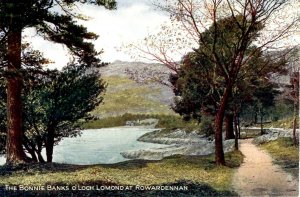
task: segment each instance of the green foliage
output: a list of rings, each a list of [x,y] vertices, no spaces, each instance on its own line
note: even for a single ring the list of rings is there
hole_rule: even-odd
[[[114,9],[117,3],[113,0],[59,0],[55,1],[51,0],[45,0],[41,1],[37,0],[24,1],[13,0],[9,1],[0,1],[0,47],[1,55],[0,70],[1,76],[4,72],[8,84],[7,86],[8,92],[14,91],[14,94],[8,94],[7,121],[10,125],[7,130],[7,149],[7,162],[13,164],[20,161],[27,162],[26,156],[22,149],[22,138],[23,134],[21,122],[22,122],[22,110],[21,91],[23,87],[22,80],[22,74],[24,65],[28,66],[26,61],[22,60],[21,56],[22,48],[22,33],[25,28],[35,28],[38,34],[47,40],[67,46],[70,52],[74,56],[73,62],[77,63],[77,67],[81,68],[93,68],[101,66],[100,60],[97,56],[100,54],[95,50],[94,46],[90,41],[96,39],[97,35],[88,31],[84,26],[78,24],[77,19],[81,18],[73,10],[76,4],[83,4],[87,3],[104,6],[109,9]],[[71,110],[64,108],[64,102],[53,97],[53,95],[48,95],[52,97],[54,103],[47,103],[48,107],[45,107],[43,101],[34,102],[34,98],[28,102],[33,106],[38,104],[37,108],[31,108],[29,111],[41,119],[46,119],[44,115],[49,113],[53,116],[51,122],[45,123],[50,125],[46,132],[42,126],[33,124],[38,120],[35,118],[30,118],[27,111],[27,117],[29,124],[24,126],[27,130],[31,128],[29,139],[24,134],[26,143],[23,144],[36,161],[35,153],[40,154],[40,149],[43,140],[39,138],[47,138],[46,148],[47,157],[52,156],[55,134],[57,128],[67,128],[72,114]],[[40,137],[35,138],[34,143],[31,139],[33,139],[31,135],[34,130],[38,136],[40,135],[38,129],[48,133],[48,136],[43,135]],[[68,110],[65,115],[62,115],[63,111],[59,112],[55,112],[55,110],[47,111],[57,104],[61,106],[61,110]],[[33,65],[29,64],[29,66],[35,66],[39,67],[41,62],[33,62]],[[38,93],[41,97],[46,98],[47,90],[45,90],[46,94]],[[49,81],[44,81],[44,85],[51,84],[51,78]],[[38,108],[41,104],[46,108],[43,109]],[[26,87],[25,94],[31,87]],[[25,71],[36,68],[33,67],[25,70]],[[69,116],[65,122],[64,118],[67,116]],[[60,91],[58,95],[64,95]],[[39,73],[39,69],[34,72]],[[38,146],[36,151],[35,145]],[[26,107],[30,106],[27,103]]]
[[[236,150],[225,154],[226,165],[231,168],[238,168],[243,162],[244,156],[241,151]]]
[[[264,122],[264,127],[268,127],[283,128],[291,129],[293,124],[293,105],[292,103],[281,100],[276,100],[275,105],[264,109],[263,114],[264,117],[263,120],[268,122]],[[256,106],[254,105],[250,105],[252,106],[245,106],[242,111],[240,115],[241,119],[243,125],[250,126],[248,125],[261,126],[256,123],[259,113],[258,115],[258,110]]]
[[[201,38],[199,38],[199,48],[195,50],[198,54],[204,55],[211,66],[214,73],[212,84],[219,80],[225,80],[228,84],[228,79],[236,80],[239,72],[236,68],[242,66],[237,64],[237,57],[242,55],[238,53],[247,53],[246,51],[250,49],[253,45],[253,41],[259,36],[258,32],[263,28],[262,24],[258,22],[254,23],[248,18],[240,14],[240,15],[226,17],[219,20],[208,28],[208,30],[204,31]],[[248,44],[243,46],[242,40]],[[236,76],[231,75],[235,72]]]
[[[265,123],[264,126],[269,127],[274,126],[272,127],[287,128],[291,128],[291,124],[286,122],[293,116],[293,104],[290,102],[285,101],[276,99],[273,106],[264,106],[263,113],[263,120],[266,121],[271,121],[271,123]],[[254,102],[253,105],[244,105],[242,110],[240,114],[241,120],[243,123],[243,125],[253,125],[257,123],[257,119],[259,115],[257,106],[256,106]]]
[[[188,122],[183,120],[178,116],[173,115],[151,114],[130,114],[126,113],[126,114],[120,116],[114,117],[109,117],[97,120],[90,120],[84,123],[83,124],[83,128],[88,129],[95,129],[112,127],[123,126],[126,124],[126,121],[141,120],[151,118],[158,119],[159,121],[157,125],[156,124],[156,128],[163,128],[165,133],[175,129],[182,129],[186,131],[187,132],[193,131],[198,129],[198,124],[194,121],[192,121]]]
[[[241,28],[247,28],[248,21],[241,16],[235,17],[228,17],[220,20],[216,23],[210,26],[210,28],[204,32],[199,42],[199,48],[195,49],[194,51],[183,57],[182,64],[178,73],[177,76],[172,76],[170,81],[175,87],[175,94],[179,96],[179,99],[175,100],[175,104],[174,111],[185,117],[199,119],[203,113],[208,113],[212,115],[216,114],[225,89],[227,87],[229,80],[233,84],[238,83],[237,79],[244,80],[239,78],[238,74],[232,75],[233,71],[240,71],[235,67],[241,67],[235,63],[237,56],[237,47],[240,43],[240,40],[243,35]],[[249,44],[254,40],[259,29],[261,29],[260,24],[256,24],[250,33],[249,38],[245,38]],[[248,48],[242,49],[244,54],[245,50],[249,55],[250,47],[249,45]],[[230,91],[231,99],[233,99],[233,95]],[[253,74],[254,70],[249,70]],[[240,86],[241,89],[246,87]]]
[[[279,100],[279,101],[276,102],[274,107],[271,108],[270,112],[271,113],[266,115],[271,116],[272,116],[272,120],[277,121],[281,119],[287,118],[292,116],[293,114],[293,104],[288,102],[284,102]]]
[[[43,69],[43,64],[48,62],[39,51],[32,49],[29,43],[23,43],[22,46],[22,57],[21,55],[23,61],[21,73],[24,81],[25,85],[31,84],[30,80],[31,81],[37,77],[38,78],[45,75],[49,72]],[[0,153],[5,153],[5,143],[7,131],[7,93],[6,95],[7,89],[7,82],[5,78],[8,76],[14,75],[15,73],[10,72],[5,69],[7,63],[6,58],[5,52],[6,54],[6,49],[1,47],[0,52],[1,54],[0,61],[2,65],[0,67],[0,120],[1,118],[0,125]]]
[[[271,128],[269,127],[278,128],[292,129],[293,127],[293,119],[295,118],[291,117],[290,118],[280,119],[282,120],[275,121],[268,123],[267,123],[264,125],[267,129],[268,127]],[[297,119],[298,123],[299,121],[299,116]]]
[[[25,88],[23,92],[23,97],[24,137],[23,144],[28,152],[31,154],[33,160],[43,161],[41,154],[42,148],[46,147],[46,151],[51,148],[64,137],[78,135],[79,129],[79,125],[77,121],[88,116],[88,112],[92,110],[102,102],[103,98],[101,94],[105,88],[105,84],[99,77],[99,73],[95,72],[86,73],[86,70],[78,69],[78,66],[70,64],[61,71],[52,70],[46,75],[36,75],[25,80]],[[3,118],[4,121],[2,130],[4,134],[6,126],[6,109],[5,104],[0,114]],[[4,140],[1,140],[0,143],[4,150],[5,145]],[[5,103],[5,99],[2,98],[0,103]],[[0,139],[6,138],[1,134]],[[37,155],[38,159],[34,157]]]
[[[0,3],[0,18],[1,24],[0,28],[3,34],[9,29],[15,31],[21,31],[26,28],[33,27],[48,40],[58,43],[66,45],[74,55],[78,57],[79,63],[86,66],[97,65],[99,62],[98,58],[96,57],[97,53],[94,48],[93,44],[86,40],[92,40],[97,38],[97,35],[88,31],[84,26],[78,24],[75,19],[81,19],[82,17],[73,12],[74,5],[79,3],[84,4],[92,4],[102,6],[108,9],[116,9],[116,0],[87,0],[83,1],[75,0],[60,0],[54,2],[50,0],[40,1],[36,0],[32,1],[17,1],[13,1],[5,2],[6,1]],[[59,12],[55,11],[58,7],[62,8]]]
[[[196,53],[189,53],[184,59],[179,72],[177,76],[173,75],[171,78],[171,82],[174,86],[174,92],[177,97],[175,97],[173,110],[181,115],[187,120],[192,119],[190,118],[199,119],[201,116],[202,109],[203,110],[211,112],[212,108],[214,107],[213,102],[215,94],[211,90],[211,86],[210,82],[206,80],[212,74],[210,66],[211,66],[204,56],[199,55]]]
[[[280,165],[287,171],[291,173],[296,177],[299,178],[299,146],[294,146],[293,142],[291,138],[280,138],[275,141],[269,142],[261,145],[261,147],[269,152],[274,159],[275,163]]]
[[[157,128],[164,128],[164,131],[168,132],[175,129],[181,129],[187,132],[189,132],[194,131],[199,129],[199,127],[196,121],[188,121],[182,120],[182,118],[178,116],[166,115],[163,115],[156,117],[160,120],[157,126]]]
[[[141,120],[149,118],[153,118],[154,115],[135,114],[124,113],[123,115],[114,117],[109,117],[97,120],[88,120],[88,121],[83,123],[83,128],[88,129],[94,129],[107,128],[112,127],[125,126],[127,120],[128,121],[137,120]]]
[[[104,91],[105,85],[103,81],[99,79],[99,74],[96,72],[92,72],[86,73],[86,70],[78,69],[78,66],[70,64],[61,71],[51,71],[51,74],[47,77],[36,78],[30,83],[34,85],[27,84],[25,87],[24,96],[24,124],[25,136],[24,145],[34,158],[32,151],[38,153],[42,147],[46,147],[46,152],[52,155],[53,151],[53,147],[62,137],[75,136],[78,134],[78,125],[74,124],[81,118],[87,117],[88,113],[101,103],[103,98],[100,94]]]
[[[266,112],[266,109],[274,105],[275,96],[279,94],[277,87],[274,83],[269,80],[271,74],[285,72],[285,58],[274,58],[251,45],[244,49],[247,62],[242,65],[237,65],[232,58],[236,58],[235,54],[240,37],[242,33],[238,23],[244,20],[241,15],[236,18],[228,17],[221,20],[204,32],[200,42],[200,47],[194,51],[183,57],[181,66],[178,74],[170,76],[170,81],[174,86],[174,93],[178,96],[175,101],[174,111],[178,113],[187,119],[194,118],[200,121],[202,115],[208,114],[215,115],[219,108],[224,92],[228,85],[229,80],[233,84],[229,93],[229,101],[226,107],[228,113],[243,113],[243,108],[247,114],[248,106],[251,106],[254,113],[264,116]],[[258,23],[248,40],[250,44],[255,40],[257,33],[262,27]],[[233,70],[238,70],[236,76],[229,76],[230,71],[232,75]]]
[[[210,117],[203,117],[202,116],[201,121],[199,125],[199,128],[200,132],[205,133],[205,134],[207,137],[210,136],[214,134],[213,123],[213,119]]]

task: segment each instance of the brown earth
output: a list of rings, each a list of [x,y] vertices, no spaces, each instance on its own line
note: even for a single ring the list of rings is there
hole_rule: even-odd
[[[279,166],[272,163],[272,159],[270,155],[266,152],[253,144],[251,138],[246,140],[240,140],[240,150],[245,156],[244,162],[234,175],[233,180],[233,187],[236,192],[241,196],[299,196],[299,181],[294,178],[289,174],[282,170]]]

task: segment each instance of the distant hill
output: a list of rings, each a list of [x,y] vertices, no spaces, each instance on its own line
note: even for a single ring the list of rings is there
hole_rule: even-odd
[[[100,69],[103,79],[106,81],[108,85],[106,93],[104,97],[104,102],[93,111],[92,114],[100,118],[105,117],[121,115],[125,113],[144,114],[175,114],[170,108],[174,95],[172,90],[170,87],[163,85],[152,78],[149,75],[164,83],[168,83],[168,80],[170,72],[167,68],[160,64],[137,62],[130,62],[116,61],[101,68]],[[285,86],[289,84],[289,75],[280,74],[272,76],[272,81],[276,83],[281,87],[280,90],[283,91]]]
[[[144,114],[175,114],[170,108],[174,95],[171,88],[161,84],[153,80],[143,81],[145,72],[153,73],[159,75],[160,79],[165,82],[168,82],[169,71],[166,68],[159,64],[152,64],[140,62],[128,62],[116,61],[104,67],[100,68],[100,70],[102,77],[108,84],[107,90],[105,94],[103,103],[94,110],[92,114],[100,118],[105,117],[121,115],[125,113]],[[137,75],[141,74],[140,79],[135,80],[131,79],[129,72],[133,72]]]

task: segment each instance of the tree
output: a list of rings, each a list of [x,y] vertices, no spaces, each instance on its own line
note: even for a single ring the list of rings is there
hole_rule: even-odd
[[[277,93],[278,95],[278,91],[274,90],[274,85],[272,84],[263,84],[262,86],[258,87],[253,96],[254,96],[253,104],[257,109],[258,113],[260,116],[261,134],[262,135],[264,134],[263,129],[263,122],[264,122],[263,118],[265,114],[264,110],[269,107],[272,106],[274,106],[274,99],[276,95]],[[269,91],[272,90],[274,91]]]
[[[297,72],[293,72],[290,79],[291,85],[291,90],[292,88],[291,94],[293,102],[294,107],[293,112],[293,130],[292,134],[293,138],[293,142],[295,146],[299,143],[296,136],[296,129],[298,128],[297,123],[297,117],[299,118],[298,112],[299,106],[299,71]]]
[[[289,84],[287,85],[288,91],[288,95],[286,95],[286,99],[291,102],[292,102],[293,108],[292,107],[293,114],[292,112],[293,119],[292,134],[293,138],[293,142],[295,146],[299,145],[299,139],[297,139],[296,133],[296,129],[299,128],[299,82],[300,84],[299,78],[300,80],[299,74],[300,70],[299,69],[299,47],[297,47],[292,55],[292,57],[289,66],[289,74],[288,72],[289,80]]]
[[[41,153],[42,148],[46,147],[47,162],[52,162],[53,148],[63,137],[71,136],[72,137],[77,135],[80,130],[80,125],[77,120],[87,117],[88,113],[101,103],[103,98],[100,94],[104,92],[105,86],[97,71],[80,70],[77,65],[70,64],[61,71],[52,71],[49,77],[40,76],[29,82],[33,85],[27,85],[25,89],[24,115],[25,127],[24,145],[27,151],[31,154],[33,159],[37,154],[39,162],[44,162]]]
[[[274,47],[274,43],[290,33],[291,28],[296,26],[297,21],[291,16],[287,23],[277,23],[282,25],[274,31],[263,31],[264,29],[270,30],[273,20],[279,19],[277,14],[288,4],[293,1],[285,0],[264,0],[260,1],[248,0],[239,0],[235,1],[227,0],[211,0],[201,1],[179,0],[167,0],[158,5],[161,9],[170,13],[173,20],[177,24],[181,24],[181,29],[184,33],[182,35],[197,42],[198,46],[196,52],[206,57],[216,70],[216,79],[223,80],[225,87],[223,92],[221,92],[214,123],[216,153],[215,151],[216,163],[220,165],[225,165],[225,161],[222,142],[222,130],[223,120],[234,85],[238,82],[237,77],[242,69],[256,52],[260,50],[268,50],[271,46]],[[172,61],[168,61],[168,55],[164,49],[165,44],[158,43],[154,48],[155,52],[151,52],[151,46],[156,42],[145,40],[151,45],[147,45],[145,50],[138,48],[139,50],[163,63],[169,68],[176,68],[172,63]],[[231,22],[224,25],[220,21],[227,17],[231,17]],[[229,29],[237,33],[233,37],[229,37]],[[220,43],[224,44],[222,48],[217,47]],[[172,38],[166,38],[170,40],[177,40]],[[245,54],[248,49],[248,55]],[[159,54],[155,54],[157,50]],[[173,31],[169,29],[166,31]]]
[[[59,142],[64,137],[74,137],[78,135],[80,131],[80,126],[79,119],[87,117],[89,112],[103,100],[102,96],[100,94],[105,90],[105,85],[100,78],[99,73],[95,71],[86,71],[78,69],[74,64],[70,64],[61,71],[53,70],[46,70],[47,74],[34,74],[25,78],[25,87],[22,94],[22,99],[24,102],[23,112],[24,122],[24,126],[23,145],[25,149],[30,155],[32,160],[36,162],[43,162],[45,161],[41,153],[42,149],[46,147],[47,162],[52,162],[53,146]],[[2,132],[6,127],[6,122],[4,121],[4,123],[1,128]],[[0,116],[5,118],[5,113],[0,113]],[[5,143],[1,142],[0,145],[2,148]],[[5,86],[0,89],[5,91]],[[3,103],[5,99],[1,99],[1,103]]]
[[[181,66],[177,74],[170,74],[170,81],[173,86],[173,90],[176,96],[174,102],[173,110],[183,116],[187,120],[193,118],[199,121],[201,120],[201,116],[205,113],[213,115],[215,107],[214,104],[215,104],[214,100],[219,96],[210,91],[211,89],[209,81],[209,77],[212,77],[213,74],[209,63],[204,57],[191,52],[183,58]]]
[[[228,113],[230,114],[226,114],[225,117],[225,140],[231,139],[235,139],[234,128],[233,124],[234,122],[235,114],[233,113]]]
[[[5,105],[6,96],[5,87],[4,80],[0,79],[0,154],[4,154],[5,152],[6,133],[6,103]]]
[[[26,81],[30,78],[34,78],[37,73],[44,75],[46,74],[43,69],[43,65],[49,62],[48,61],[48,60],[44,58],[40,52],[32,49],[28,43],[26,43],[22,45],[22,52],[21,56],[22,64],[22,68],[20,71],[23,77],[24,81]],[[5,130],[7,130],[7,116],[6,118],[7,111],[7,107],[5,103],[7,99],[7,94],[6,90],[7,88],[7,84],[4,79],[12,73],[8,72],[5,67],[6,63],[7,65],[6,50],[4,46],[0,51],[1,55],[0,60],[0,74],[0,104],[1,108],[0,113],[1,121],[0,126],[1,140],[1,153],[2,155],[5,151],[5,143],[2,141],[6,141],[7,135]]]
[[[77,60],[80,66],[86,67],[99,64],[98,54],[91,43],[86,41],[96,39],[96,35],[87,31],[85,27],[77,24],[74,18],[83,18],[73,12],[72,7],[79,3],[88,3],[113,9],[117,6],[115,0],[93,0],[83,1],[75,0],[71,1],[59,0],[29,0],[22,1],[12,0],[5,0],[0,3],[1,36],[2,35],[1,45],[3,42],[7,49],[7,62],[6,66],[9,74],[6,78],[7,80],[7,112],[8,116],[7,139],[7,163],[12,164],[22,162],[27,162],[26,156],[23,150],[22,143],[22,102],[21,98],[22,86],[22,76],[20,72],[21,68],[21,51],[22,31],[26,28],[31,27],[35,27],[36,31],[46,39],[58,43],[66,45],[72,54],[78,57]]]
[[[216,159],[220,164],[224,164],[223,160],[224,156],[223,151],[218,152],[218,149],[222,149],[222,132],[223,118],[228,110],[230,112],[230,100],[235,97],[232,95],[237,83],[242,80],[241,75],[245,72],[249,72],[253,74],[254,68],[250,61],[261,51],[250,44],[255,40],[258,31],[262,28],[260,24],[256,24],[248,38],[244,38],[247,45],[244,49],[241,45],[239,49],[243,56],[246,56],[247,62],[243,62],[240,58],[241,62],[233,61],[234,52],[239,41],[241,30],[236,23],[244,20],[242,16],[237,16],[237,18],[230,17],[217,21],[217,23],[211,26],[207,31],[203,32],[199,49],[194,50],[196,55],[207,61],[200,61],[194,60],[194,64],[201,70],[205,70],[199,78],[202,78],[202,87],[205,82],[208,87],[207,91],[203,95],[210,97],[210,101],[214,101],[214,105],[208,105],[210,106],[214,106],[215,118],[215,129],[216,155],[218,155]],[[268,62],[264,61],[262,69],[268,65]],[[259,75],[261,78],[267,75]],[[215,30],[216,26],[218,27],[217,31]],[[251,68],[252,72],[248,69]]]
[[[295,146],[299,145],[299,142],[296,135],[296,129],[299,128],[299,80],[299,46],[294,52],[292,56],[292,60],[289,62],[290,64],[288,76],[289,76],[289,83],[287,86],[287,90],[288,94],[286,95],[286,99],[291,102],[292,102],[293,108],[292,108],[293,113],[292,114],[293,118],[292,133],[293,138],[293,142]]]
[[[5,103],[6,100],[7,102],[7,83],[5,82],[5,78],[9,77],[14,74],[12,73],[6,69],[7,63],[8,63],[6,53],[7,55],[7,48],[1,46],[0,51],[1,55],[0,60],[0,79],[1,87],[0,85],[1,98],[0,96],[1,109],[0,113],[1,119],[1,123],[0,129],[1,137],[1,154],[3,154],[6,150],[5,143],[2,142],[7,140],[7,134],[5,134],[5,130],[7,130],[7,117],[5,117],[7,113],[7,107]],[[46,74],[43,70],[43,65],[48,63],[49,61],[43,57],[41,53],[38,51],[32,49],[28,43],[22,44],[21,49],[22,49],[21,58],[22,63],[21,68],[19,74],[23,76],[23,78],[25,81],[29,78],[34,78],[34,75],[38,73],[43,75]],[[30,159],[26,157],[26,161]]]
[[[216,102],[220,100],[220,92],[224,91],[224,83],[220,80],[214,79],[215,73],[213,65],[202,56],[195,52],[193,53],[189,53],[184,59],[177,75],[172,74],[170,80],[174,87],[174,92],[177,96],[174,102],[175,104],[173,109],[187,120],[192,118],[200,120],[202,115],[215,115],[218,107]],[[229,99],[229,103],[227,107],[225,118],[225,139],[235,139],[233,122],[235,124],[235,128],[238,127],[238,114],[248,105],[253,105],[259,101],[261,103],[265,106],[271,106],[274,102],[274,98],[278,92],[276,89],[277,87],[274,83],[270,81],[271,75],[284,72],[286,66],[284,57],[275,61],[268,56],[268,55],[258,51],[251,59],[248,64],[249,64],[242,69],[238,77],[239,79],[239,83],[235,84],[233,88],[232,94]]]

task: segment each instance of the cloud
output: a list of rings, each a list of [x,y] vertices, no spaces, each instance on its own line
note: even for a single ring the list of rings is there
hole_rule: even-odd
[[[69,59],[68,50],[62,45],[51,42],[44,40],[41,36],[37,35],[36,30],[33,28],[27,28],[23,33],[23,37],[25,42],[27,42],[31,43],[34,49],[37,50],[41,51],[44,55],[44,57],[55,63],[48,65],[49,68],[61,68],[66,65],[69,61]]]
[[[99,35],[99,39],[93,42],[97,50],[101,52],[102,48],[104,52],[100,57],[103,62],[112,62],[116,60],[134,61],[129,55],[119,50],[118,50],[122,45],[126,45],[138,42],[149,35],[159,31],[161,24],[163,24],[167,21],[170,21],[168,15],[155,9],[150,0],[118,0],[118,9],[113,11],[104,9],[105,8],[89,5],[83,5],[77,6],[76,10],[82,14],[87,16],[91,19],[88,21],[79,21],[79,23],[87,27],[89,31],[94,32]],[[27,40],[31,41],[36,49],[40,50],[46,54],[44,55],[56,63],[50,66],[59,68],[67,64],[69,58],[67,49],[57,44],[51,44],[40,37],[36,36],[34,29],[28,29],[23,33],[27,36]],[[287,41],[290,43],[299,43],[300,39],[298,34],[293,40],[289,37]],[[284,10],[283,14],[289,13],[290,17],[292,12],[299,13],[294,9],[290,8],[288,12]],[[276,14],[277,20],[282,19],[282,21],[286,21],[286,17],[279,18]],[[272,25],[269,26],[271,30],[277,29]],[[280,26],[283,22],[277,22]],[[266,35],[269,35],[268,30]]]
[[[99,50],[103,47],[104,51],[102,56],[104,61],[113,61],[118,59],[127,60],[131,59],[125,54],[115,49],[119,47],[124,43],[133,42],[137,40],[142,39],[152,32],[159,28],[164,21],[168,20],[167,16],[161,13],[156,11],[150,6],[146,4],[136,3],[138,4],[132,4],[128,7],[121,7],[120,9],[113,11],[95,9],[94,7],[90,6],[83,7],[84,13],[88,13],[88,16],[92,16],[93,18],[87,22],[85,24],[91,32],[96,32],[100,37],[95,43],[96,48]]]
[[[129,56],[117,50],[124,43],[129,43],[144,38],[150,33],[158,29],[164,21],[168,20],[168,16],[154,9],[148,1],[130,1],[120,0],[118,10],[107,10],[103,8],[90,5],[84,5],[77,8],[79,12],[90,18],[88,21],[77,21],[87,27],[89,31],[93,32],[99,35],[99,38],[93,42],[98,51],[104,50],[104,52],[101,56],[101,60],[105,62],[111,62],[117,60],[122,60],[129,61],[131,60]],[[46,54],[44,55],[55,62],[55,64],[49,66],[53,68],[60,68],[65,65],[69,60],[67,49],[58,44],[50,43],[37,36],[35,30],[33,28],[25,30],[26,39],[32,42],[35,49],[40,50]]]

